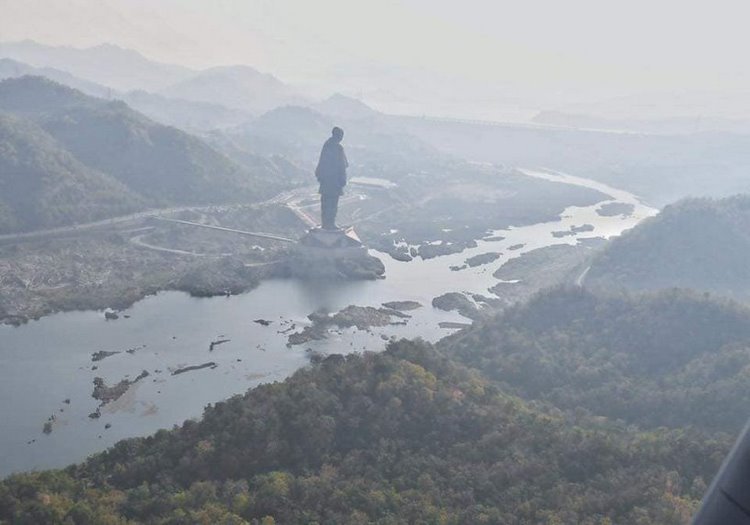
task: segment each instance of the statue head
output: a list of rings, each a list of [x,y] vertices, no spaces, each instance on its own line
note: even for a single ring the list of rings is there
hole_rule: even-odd
[[[342,129],[338,127],[334,127],[332,130],[332,136],[337,142],[341,142],[342,138],[343,140],[344,133],[343,129]]]

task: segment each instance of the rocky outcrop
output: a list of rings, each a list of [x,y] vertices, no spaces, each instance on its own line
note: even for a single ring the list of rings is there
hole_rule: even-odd
[[[144,370],[133,380],[123,379],[115,385],[109,386],[105,383],[104,379],[100,377],[96,377],[94,380],[94,389],[92,393],[92,397],[100,401],[100,408],[110,402],[119,399],[128,389],[132,385],[144,378],[150,375],[148,371]]]
[[[447,321],[443,321],[438,323],[438,327],[446,329],[461,329],[471,327],[472,325],[468,323],[453,322]]]
[[[437,297],[432,300],[432,306],[438,309],[446,311],[457,311],[462,315],[471,319],[475,319],[478,317],[479,311],[476,304],[463,293],[455,292],[449,292]]]
[[[595,227],[591,224],[582,224],[584,225],[576,226],[571,226],[570,231],[574,232],[575,233],[581,233],[594,231]]]
[[[174,376],[179,375],[188,372],[208,368],[215,369],[218,365],[214,361],[196,365],[192,365],[176,369],[170,374]]]
[[[289,259],[287,266],[288,272],[291,276],[307,280],[337,281],[342,280],[374,280],[383,278],[385,273],[385,267],[381,260],[374,256],[370,255],[364,247],[329,248],[301,245],[297,251]]]
[[[230,339],[222,338],[216,340],[211,342],[209,346],[209,351],[213,351],[214,350],[216,346],[227,343],[231,341]]]
[[[374,280],[383,278],[385,271],[385,267],[381,260],[366,253],[360,257],[339,259],[335,261],[335,274],[341,278],[353,280]]]
[[[369,306],[365,307],[351,305],[332,315],[324,312],[314,312],[307,317],[312,321],[312,325],[306,327],[301,331],[288,335],[288,345],[294,345],[303,344],[311,341],[324,339],[328,336],[329,329],[335,326],[341,328],[348,328],[355,327],[359,330],[368,330],[373,327],[380,327],[398,324],[404,324],[410,316],[400,311],[389,308],[377,308]]]
[[[176,281],[174,288],[186,292],[195,297],[208,297],[224,295],[233,295],[247,291],[258,285],[260,281],[260,277],[258,269],[246,266],[242,260],[233,258],[227,258],[219,261],[214,260],[195,267],[184,274]]]
[[[499,259],[501,255],[500,253],[491,252],[489,253],[479,254],[469,258],[464,262],[470,267],[475,267],[491,263]]]
[[[606,217],[619,216],[617,215],[630,216],[633,212],[635,208],[633,204],[616,202],[609,203],[606,203],[602,205],[596,210],[598,215]]]
[[[101,350],[94,353],[92,353],[91,361],[94,362],[100,361],[109,357],[116,355],[120,353],[119,351],[105,351]]]
[[[422,307],[422,304],[416,301],[392,301],[390,302],[382,303],[382,306],[388,309],[392,310],[396,310],[401,312],[406,311],[410,311],[415,310]]]

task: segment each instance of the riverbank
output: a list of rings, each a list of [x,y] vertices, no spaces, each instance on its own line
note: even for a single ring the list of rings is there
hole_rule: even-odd
[[[225,234],[217,234],[177,225],[163,225],[140,221],[121,225],[111,230],[82,233],[75,237],[24,241],[0,246],[0,324],[18,325],[56,312],[79,310],[125,309],[143,298],[165,290],[183,291],[201,297],[242,293],[252,289],[265,279],[284,275],[284,262],[289,256],[288,247],[272,242]],[[295,216],[281,204],[271,204],[261,207],[249,207],[229,210],[219,209],[212,213],[183,212],[180,216],[189,219],[224,223],[248,229],[266,228],[273,223],[277,231],[291,235],[298,233],[302,228]]]
[[[79,232],[66,230],[62,237],[28,238],[0,245],[0,324],[18,325],[60,311],[123,309],[148,296],[165,290],[184,291],[202,297],[242,293],[251,290],[264,280],[288,275],[290,248],[277,242],[174,224],[149,222],[145,217],[137,217],[133,220],[113,223],[110,229],[100,227]],[[582,185],[546,181],[512,170],[448,163],[435,172],[425,171],[384,187],[352,183],[341,202],[340,223],[354,224],[365,243],[401,261],[433,259],[473,249],[491,231],[555,220],[569,205],[588,206],[606,199],[608,195]],[[308,216],[317,214],[318,200],[313,188],[287,193],[263,204],[183,210],[173,216],[191,221],[250,231],[260,231],[298,239],[308,227],[300,218],[300,212]],[[424,184],[427,177],[435,183]]]
[[[391,338],[422,338],[433,342],[465,326],[470,320],[451,308],[448,312],[432,306],[434,298],[459,293],[475,304],[478,316],[490,315],[499,299],[487,290],[499,282],[493,273],[520,255],[561,243],[583,251],[591,239],[619,234],[653,211],[639,207],[629,216],[604,217],[596,213],[603,202],[600,193],[570,193],[569,184],[551,184],[550,192],[561,185],[568,195],[583,196],[593,202],[559,209],[551,220],[495,230],[483,227],[477,246],[439,257],[415,258],[410,263],[373,251],[385,264],[386,278],[372,281],[339,281],[336,284],[272,277],[273,273],[260,276],[257,281],[247,280],[253,291],[227,297],[200,299],[183,293],[162,292],[135,303],[120,313],[119,319],[106,322],[101,311],[66,312],[15,328],[0,325],[0,416],[11,431],[0,434],[0,448],[7,452],[0,473],[65,465],[127,437],[146,435],[201,414],[203,406],[243,392],[257,384],[287,377],[309,361],[310,356],[381,350]],[[212,278],[207,284],[209,290],[226,284],[215,276],[224,274],[216,268],[227,265],[230,276],[234,256],[222,253],[240,250],[260,263],[249,269],[267,266],[261,260],[274,262],[282,249],[253,244],[240,236],[228,236],[221,240],[204,230],[182,229],[147,233],[143,241],[168,250],[192,251],[192,255],[150,250],[121,239],[118,244],[130,259],[113,264],[113,252],[80,260],[100,260],[103,269],[113,266],[102,287],[120,272],[126,290],[127,274],[136,279],[144,274],[132,273],[133,267],[144,268],[147,261],[173,266],[167,270],[185,275],[190,267],[199,273],[189,279],[195,283],[201,274]],[[367,199],[350,198],[342,211],[344,220],[365,216],[366,210],[387,209],[382,206],[392,193],[367,194]],[[93,380],[100,378],[104,385],[128,385],[122,396],[100,408],[100,418],[91,418],[101,403],[91,396]],[[236,216],[185,217],[198,222],[214,222],[246,230]],[[294,336],[305,340],[303,344],[288,346],[292,334],[302,334],[318,320],[316,338]],[[75,253],[80,258],[94,240],[77,240]],[[420,209],[410,215],[416,220],[426,218],[428,210]],[[51,414],[56,414],[49,435],[43,432]],[[552,233],[569,230],[575,234],[559,238]],[[503,203],[513,203],[513,194],[504,194]],[[255,223],[259,231],[269,231],[268,224]],[[286,214],[284,205],[269,213]],[[108,355],[106,359],[92,361],[92,355]],[[380,222],[367,222],[374,233]],[[594,230],[575,228],[584,224],[592,224]],[[40,254],[32,251],[24,256],[33,259]],[[130,383],[145,371],[150,375]],[[411,308],[397,315],[398,308]]]
[[[184,291],[196,296],[211,296],[242,293],[256,287],[261,280],[274,276],[281,271],[276,264],[261,265],[262,260],[253,261],[257,266],[247,266],[246,259],[240,256],[225,257],[207,261],[139,249],[118,238],[103,240],[86,239],[47,244],[42,248],[26,245],[15,249],[16,253],[9,257],[0,251],[0,272],[2,279],[0,306],[0,323],[17,325],[60,311],[84,310],[125,309],[143,298],[165,290]],[[277,258],[280,254],[274,252],[273,257]]]

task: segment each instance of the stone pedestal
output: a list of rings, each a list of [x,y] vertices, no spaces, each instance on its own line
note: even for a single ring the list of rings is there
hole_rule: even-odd
[[[291,266],[291,273],[297,277],[315,279],[373,279],[382,278],[384,273],[384,266],[379,259],[370,255],[352,227],[335,230],[327,230],[320,228],[312,229],[300,239]]]
[[[321,228],[316,228],[309,230],[307,234],[299,241],[300,245],[311,248],[316,248],[328,250],[363,249],[365,248],[355,231],[353,227],[349,227],[335,230],[328,230]]]

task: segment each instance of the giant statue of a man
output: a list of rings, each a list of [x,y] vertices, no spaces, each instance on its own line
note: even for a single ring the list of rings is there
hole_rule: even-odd
[[[341,142],[344,134],[343,130],[338,127],[334,127],[330,138],[326,140],[322,148],[319,161],[315,173],[316,177],[319,182],[319,192],[321,196],[321,217],[322,229],[333,230],[337,229],[335,222],[339,198],[343,193],[343,189],[347,181],[346,170],[349,165]]]

